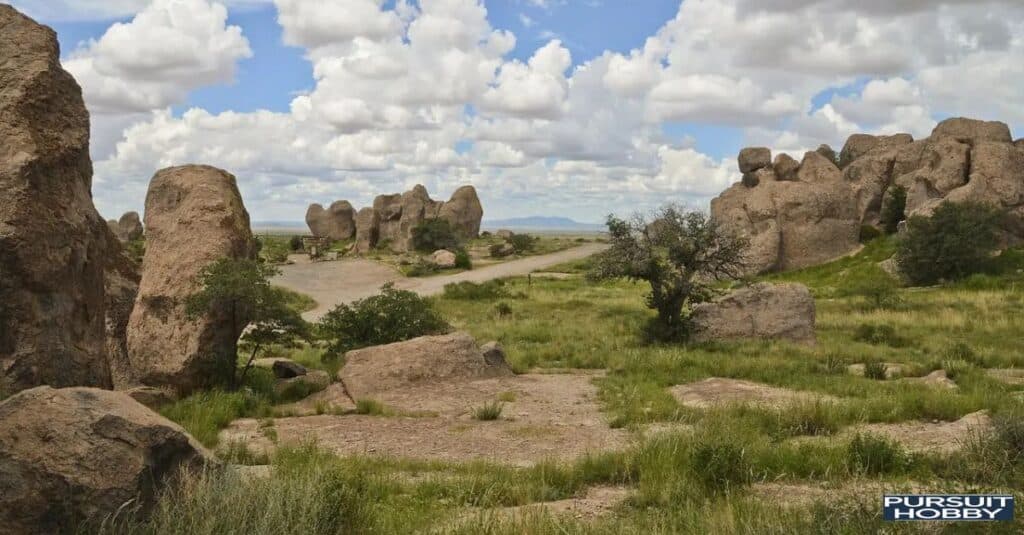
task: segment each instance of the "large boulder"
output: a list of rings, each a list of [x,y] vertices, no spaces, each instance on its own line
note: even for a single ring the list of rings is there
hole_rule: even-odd
[[[335,201],[326,211],[320,204],[313,204],[309,207],[305,218],[308,226],[315,236],[328,238],[335,241],[347,240],[353,238],[356,233],[355,211],[349,201]]]
[[[377,221],[377,235],[378,243],[383,242],[391,243],[397,241],[400,236],[400,229],[402,214],[402,194],[387,194],[377,196],[373,203],[373,209],[376,215]]]
[[[129,321],[127,340],[132,369],[143,384],[172,388],[182,394],[205,385],[220,372],[232,367],[235,360],[237,339],[249,321],[243,310],[216,309],[197,319],[187,318],[185,307],[186,298],[201,289],[197,278],[202,269],[221,258],[255,258],[256,249],[249,222],[234,176],[222,170],[207,166],[188,165],[161,170],[152,178],[146,198],[147,249],[144,255],[139,293]]]
[[[728,230],[748,238],[750,243],[745,260],[748,272],[753,273],[800,268],[818,264],[847,254],[858,247],[859,221],[852,189],[843,180],[840,172],[833,162],[816,152],[808,152],[795,173],[795,180],[762,181],[758,186],[750,187],[738,182],[711,201],[711,217]]]
[[[129,211],[122,215],[118,221],[116,227],[117,229],[116,234],[119,240],[126,242],[137,240],[143,237],[144,229],[142,222],[138,213],[133,211]]]
[[[782,284],[759,283],[733,292],[715,301],[698,305],[694,309],[691,316],[694,328],[694,340],[699,342],[734,339],[777,339],[809,344],[815,344],[815,302],[807,287],[796,283]]]
[[[440,336],[426,336],[402,342],[350,351],[345,356],[345,365],[339,372],[338,377],[353,400],[372,399],[383,393],[423,383],[436,383],[513,375],[511,368],[492,347],[478,347],[475,341],[469,334],[459,332]]]
[[[127,327],[137,296],[141,275],[138,264],[130,258],[117,238],[111,234],[107,237],[109,241],[109,249],[106,259],[104,283],[106,310],[105,321],[107,354],[113,387],[120,390],[130,388],[136,384],[135,377],[128,355],[127,340]]]
[[[748,147],[741,150],[738,157],[738,164],[741,173],[749,173],[768,166],[772,164],[771,153],[770,149],[763,147]]]
[[[434,252],[430,257],[430,263],[440,268],[455,268],[457,261],[457,257],[454,252],[442,249]]]
[[[901,146],[911,143],[910,136],[891,136],[883,141],[875,144],[873,148],[843,167],[843,177],[853,191],[859,217],[861,224],[878,225],[885,195],[893,181],[893,172],[898,152]]]
[[[213,461],[211,455],[179,426],[150,410],[124,393],[82,387],[59,389],[41,386],[20,393],[0,403],[0,517],[3,521],[0,532],[27,534],[74,533],[90,525],[94,529],[106,518],[119,512],[126,504],[131,508],[138,507],[144,513],[152,507],[159,491],[172,482],[181,469],[198,470]]]
[[[898,134],[887,136],[877,136],[866,134],[853,134],[848,138],[839,155],[839,168],[844,169],[855,160],[875,149],[885,149],[907,144],[913,142],[913,138],[908,134]]]
[[[964,143],[972,144],[976,142],[985,141],[1004,143],[1012,143],[1012,138],[1009,128],[1006,123],[995,121],[985,121],[960,117],[947,119],[941,122],[933,129],[932,137],[950,137]]]
[[[371,207],[365,207],[356,214],[355,221],[356,226],[355,245],[355,251],[358,253],[366,253],[375,247],[379,238],[379,221],[376,210]]]
[[[1006,230],[1011,231],[1010,242],[1018,242],[1024,240],[1024,152],[1008,143],[981,141],[974,144],[971,155],[971,172],[967,184],[950,192],[944,200],[948,202],[963,202],[968,201],[982,203],[1001,209],[1007,216],[1005,220]]]
[[[111,378],[107,362],[104,323],[104,267],[108,229],[93,205],[91,194],[92,167],[89,155],[89,119],[78,83],[61,67],[58,41],[54,32],[15,11],[12,7],[0,3],[0,392],[10,393],[38,385],[110,387]]]
[[[444,203],[440,210],[439,217],[448,221],[458,236],[465,240],[474,239],[479,236],[480,228],[483,215],[483,209],[475,188],[471,186],[463,186],[456,190],[448,201]]]
[[[928,211],[935,206],[951,191],[967,183],[971,160],[971,146],[960,142],[951,137],[932,137],[913,142],[900,148],[897,153],[893,170],[894,182],[907,190],[906,210],[908,214],[919,211]]]
[[[396,252],[406,252],[414,249],[412,242],[413,229],[425,220],[438,218],[443,202],[432,200],[424,186],[416,185],[413,189],[402,194],[401,199],[402,209],[398,233],[391,241],[391,249]]]

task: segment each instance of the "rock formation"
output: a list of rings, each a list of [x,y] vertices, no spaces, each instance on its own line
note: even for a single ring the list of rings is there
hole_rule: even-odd
[[[127,326],[138,292],[140,277],[139,266],[129,257],[118,239],[111,232],[108,236],[108,252],[106,258],[104,279],[106,347],[113,388],[120,390],[135,386],[135,375],[131,367],[127,346]]]
[[[104,325],[104,260],[106,253],[107,226],[94,207],[91,196],[92,165],[89,156],[89,119],[78,83],[60,66],[58,41],[54,32],[17,12],[9,6],[0,4],[0,390],[10,393],[42,384],[61,386],[83,385],[109,387],[111,379],[106,356]]]
[[[460,332],[441,336],[426,336],[402,342],[350,351],[345,355],[345,366],[340,370],[338,377],[353,400],[372,399],[381,393],[425,382],[437,383],[446,381],[508,376],[514,375],[497,345],[485,345],[482,349],[469,334]]]
[[[127,242],[136,240],[142,238],[144,233],[144,229],[138,213],[133,211],[124,213],[119,220],[109,220],[107,223],[110,229],[121,242]]]
[[[430,257],[430,263],[440,268],[452,268],[456,266],[457,258],[453,252],[442,249],[434,252]]]
[[[312,204],[307,211],[306,222],[314,236],[327,238],[337,241],[352,239],[356,233],[355,211],[349,201],[335,201],[326,211],[320,204]]]
[[[807,152],[798,168],[793,169],[789,158],[776,158],[777,168],[772,165],[753,169],[748,158],[744,180],[732,186],[711,202],[712,218],[729,230],[747,237],[750,241],[746,262],[751,273],[800,268],[824,262],[853,250],[858,245],[859,223],[855,208],[853,192],[834,163],[817,152]],[[757,166],[771,160],[770,155],[759,154]],[[747,180],[751,175],[757,180]]]
[[[86,526],[96,527],[104,518],[115,513],[125,504],[137,505],[144,512],[153,506],[158,492],[184,468],[200,469],[212,460],[212,456],[179,426],[150,410],[124,393],[88,388],[55,389],[42,385],[20,393],[0,403],[0,515],[3,520],[0,532],[32,534],[74,533]]]
[[[691,318],[694,324],[694,339],[699,342],[729,339],[779,339],[811,344],[815,344],[815,301],[806,286],[799,284],[778,284],[760,283],[733,292],[717,300],[695,306]]]
[[[1009,216],[1007,242],[1024,241],[1024,151],[1021,143],[1012,141],[1009,129],[1004,123],[955,118],[940,122],[929,137],[916,141],[908,134],[877,136],[858,133],[849,137],[838,157],[841,174],[828,157],[831,151],[824,148],[806,155],[800,164],[783,153],[777,156],[771,167],[757,167],[765,163],[764,148],[744,149],[739,156],[743,179],[712,201],[712,216],[722,224],[749,237],[752,244],[749,254],[750,272],[792,269],[817,264],[856,250],[859,225],[879,225],[881,212],[891,187],[896,184],[907,191],[905,217],[930,214],[942,202],[980,201],[1002,209]]]
[[[439,218],[447,220],[457,235],[464,240],[473,239],[479,236],[483,210],[474,186],[464,186],[455,191],[450,200],[446,202],[432,200],[424,186],[418,185],[403,194],[385,194],[376,197],[372,207],[365,207],[353,215],[353,209],[347,201],[339,201],[326,211],[318,205],[312,205],[307,213],[307,223],[314,234],[320,236],[329,236],[333,239],[348,239],[355,236],[355,252],[364,253],[384,243],[394,252],[406,252],[412,249],[412,230],[425,220]],[[330,232],[328,222],[339,220],[351,221],[352,225],[335,234],[344,238],[334,237]],[[339,205],[346,215],[340,218],[331,215]]]
[[[214,167],[189,165],[161,170],[152,178],[146,198],[147,247],[144,258],[139,292],[129,321],[127,341],[131,365],[139,380],[146,385],[169,387],[183,394],[206,384],[216,371],[223,371],[234,363],[237,340],[248,320],[244,311],[221,309],[212,311],[198,320],[190,320],[185,313],[185,299],[200,289],[196,279],[203,268],[221,258],[254,258],[256,251],[247,214],[233,175]]]

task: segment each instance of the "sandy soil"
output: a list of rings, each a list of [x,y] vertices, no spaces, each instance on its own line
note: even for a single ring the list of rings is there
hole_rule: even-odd
[[[969,414],[954,422],[932,422],[916,421],[887,424],[883,423],[856,425],[845,429],[839,434],[841,438],[848,438],[859,432],[880,435],[900,443],[906,449],[913,452],[950,452],[961,448],[972,435],[990,429],[991,421],[985,410]]]
[[[852,480],[839,485],[777,482],[752,484],[748,494],[755,499],[787,507],[808,507],[819,501],[829,503],[853,501],[865,504],[879,503],[884,493],[914,493],[927,492],[931,488],[916,482],[891,482],[872,480]]]
[[[707,408],[720,405],[745,404],[775,407],[795,403],[811,401],[833,401],[837,399],[827,395],[811,392],[798,391],[742,380],[719,378],[709,378],[698,382],[674,386],[668,389],[681,405],[699,408]]]
[[[465,281],[480,282],[506,277],[524,275],[562,263],[587,257],[607,248],[606,244],[590,243],[578,247],[545,255],[533,256],[486,266],[455,274],[421,278],[408,278],[392,267],[368,259],[349,259],[332,262],[305,263],[281,266],[281,274],[273,280],[274,284],[311,296],[319,303],[315,309],[304,314],[307,320],[314,321],[338,304],[350,302],[376,294],[381,286],[388,282],[394,282],[397,288],[413,291],[421,295],[433,295],[442,292],[446,284]]]
[[[1024,385],[1024,369],[989,369],[987,372],[989,376],[996,379],[1012,385]]]
[[[596,388],[591,381],[593,375],[526,375],[453,383],[438,383],[393,391],[377,399],[396,414],[424,414],[417,417],[402,416],[330,415],[278,418],[274,426],[279,444],[296,444],[313,439],[322,447],[342,455],[367,455],[452,461],[483,460],[517,466],[529,466],[543,460],[569,461],[589,452],[623,449],[630,441],[628,431],[610,428],[599,408]],[[253,452],[269,452],[277,446],[261,433],[256,419],[243,419],[235,422],[221,434],[221,443],[240,441],[247,444]],[[472,419],[471,410],[500,397],[513,400],[505,402],[501,418],[496,421],[479,421]]]
[[[591,520],[608,514],[628,498],[632,491],[629,487],[607,486],[595,486],[587,489],[583,496],[562,500],[547,502],[540,502],[521,506],[486,509],[472,509],[463,516],[464,521],[481,522],[520,519],[531,515],[542,514],[565,515],[580,520]]]

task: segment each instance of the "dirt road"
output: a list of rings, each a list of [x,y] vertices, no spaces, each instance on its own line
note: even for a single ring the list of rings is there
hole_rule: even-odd
[[[524,275],[566,262],[586,257],[606,249],[606,244],[590,243],[578,247],[550,254],[528,257],[483,267],[455,274],[421,278],[407,278],[393,268],[370,260],[360,259],[288,265],[281,267],[281,274],[273,280],[274,284],[312,296],[318,303],[317,308],[304,314],[306,320],[315,321],[338,304],[349,302],[376,294],[381,286],[388,282],[394,282],[397,288],[409,290],[425,296],[441,293],[446,284],[465,281],[480,282],[506,277]]]

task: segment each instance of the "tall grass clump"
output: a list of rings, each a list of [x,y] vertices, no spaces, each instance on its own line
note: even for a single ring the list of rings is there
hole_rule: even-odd
[[[500,279],[493,280],[481,283],[475,283],[467,281],[447,284],[444,288],[444,297],[448,299],[475,301],[490,300],[513,297],[505,286],[505,282]]]
[[[858,433],[850,442],[847,448],[847,465],[851,473],[863,475],[875,475],[895,473],[901,471],[908,465],[909,459],[898,443],[889,440],[875,435]]]

